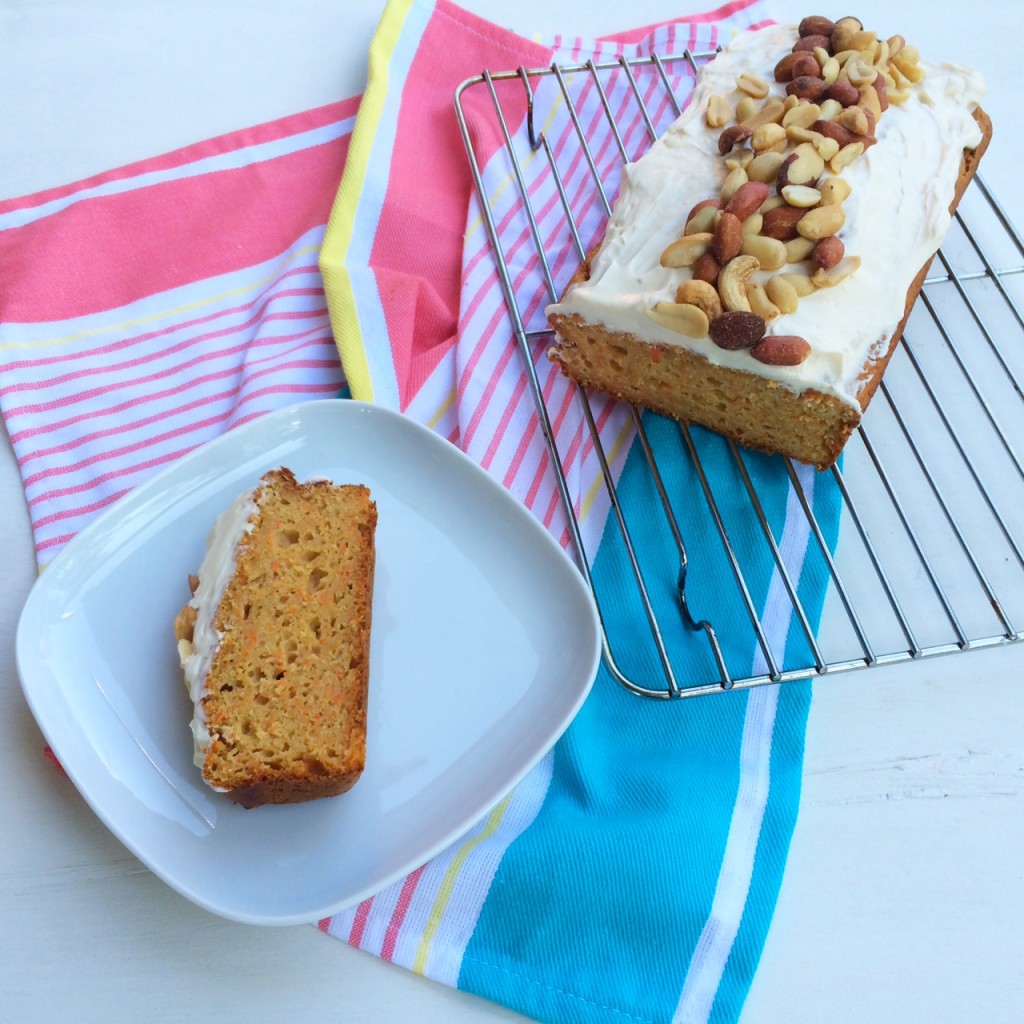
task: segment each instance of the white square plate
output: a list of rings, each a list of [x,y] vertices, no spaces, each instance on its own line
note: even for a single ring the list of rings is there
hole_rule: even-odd
[[[433,432],[396,413],[351,400],[309,402],[265,416],[197,450],[126,496],[70,542],[36,582],[18,624],[17,661],[26,698],[56,756],[99,817],[149,868],[192,901],[224,917],[255,923],[286,924],[316,920],[358,902],[419,866],[470,828],[540,760],[566,728],[592,686],[601,651],[597,613],[581,574],[541,524],[469,458]],[[219,512],[267,470],[285,465],[301,480],[314,475],[368,485],[379,508],[366,771],[348,794],[306,804],[245,810],[206,787],[192,763],[191,705],[182,681],[172,629],[174,616],[188,598],[187,576],[201,564],[207,533]]]

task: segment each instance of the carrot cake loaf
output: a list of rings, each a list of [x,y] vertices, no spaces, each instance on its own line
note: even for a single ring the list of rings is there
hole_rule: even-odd
[[[991,123],[980,107],[982,76],[960,65],[927,63],[901,35],[882,38],[853,18],[807,17],[797,26],[773,26],[742,33],[702,69],[687,109],[642,158],[626,167],[606,232],[548,315],[557,336],[549,354],[569,378],[687,422],[703,424],[745,446],[786,455],[821,468],[832,466],[875,392],[957,205],[991,136]]]

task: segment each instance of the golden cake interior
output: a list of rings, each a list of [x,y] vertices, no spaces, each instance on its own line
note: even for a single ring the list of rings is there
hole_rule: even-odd
[[[249,532],[240,544],[234,573],[215,613],[214,626],[222,636],[207,676],[202,709],[211,738],[202,769],[207,782],[246,806],[307,800],[344,793],[360,777],[366,758],[366,711],[374,558],[375,506],[366,487],[318,482],[300,485],[288,470],[279,470],[265,477]],[[179,619],[178,634],[189,630]]]

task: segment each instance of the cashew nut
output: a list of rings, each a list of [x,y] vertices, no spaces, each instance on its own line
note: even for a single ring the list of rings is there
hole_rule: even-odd
[[[730,260],[721,270],[718,282],[718,289],[725,311],[752,311],[746,292],[747,280],[761,267],[758,258],[742,253]]]

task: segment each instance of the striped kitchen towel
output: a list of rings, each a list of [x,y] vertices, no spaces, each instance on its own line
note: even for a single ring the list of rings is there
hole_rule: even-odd
[[[588,69],[652,53],[711,52],[732,33],[765,18],[759,3],[740,2],[710,14],[602,40],[559,39],[542,49],[477,23],[478,48],[455,45],[467,16],[447,4],[397,0],[389,4],[371,51],[371,73],[321,259],[332,322],[354,397],[387,404],[439,430],[497,477],[568,546],[568,526],[499,279],[499,267],[465,157],[475,163],[524,331],[536,333],[534,361],[610,635],[627,638],[622,659],[642,681],[660,679],[652,644],[643,640],[622,537],[611,522],[600,462],[574,392],[545,356],[544,308],[600,233],[624,160],[635,157],[677,113],[692,85],[693,69],[685,60],[596,76]],[[330,934],[430,977],[484,995],[544,1021],[730,1021],[738,1017],[774,906],[797,805],[809,686],[802,684],[666,704],[631,696],[603,670],[584,708],[549,757],[463,841],[387,890],[321,924]],[[704,635],[687,632],[674,611],[675,555],[630,414],[621,405],[593,395],[594,418],[624,505],[638,511],[631,537],[644,562],[670,569],[655,596],[682,683],[708,681]],[[807,662],[806,644],[780,573],[759,535],[736,461],[722,440],[696,430],[692,434],[727,520],[777,663]],[[741,620],[745,614],[696,475],[671,423],[648,415],[645,429],[654,448],[677,453],[660,464],[664,486],[682,508],[705,510],[686,523],[692,605],[718,624]],[[827,578],[797,495],[780,461],[746,454],[743,458],[799,594],[814,615],[820,608]],[[531,112],[520,80],[501,77],[459,91],[466,140],[449,111],[452,91],[478,73],[552,64],[588,66],[585,73],[534,79]],[[802,469],[796,476],[832,542],[839,513],[830,478]],[[725,658],[741,675],[765,671],[764,653],[740,630],[724,631]],[[535,150],[527,141],[530,116],[548,147]]]
[[[155,471],[234,426],[302,399],[335,396],[345,383],[330,328],[318,262],[326,219],[344,164],[358,103],[355,98],[203,143],[70,185],[0,204],[0,408],[21,471],[40,567],[94,516]]]
[[[706,49],[766,17],[759,0],[737,0],[715,11],[604,39],[524,39],[440,0],[395,0],[386,6],[370,54],[367,94],[33,196],[0,203],[0,407],[22,473],[40,566],[102,509],[159,468],[239,423],[303,399],[350,391],[428,424],[478,459],[568,545],[567,523],[525,377],[452,105],[457,85],[480,72]],[[643,701],[602,673],[582,711],[550,755],[458,843],[385,891],[321,923],[323,931],[436,980],[477,993],[543,1021],[736,1021],[770,923],[797,809],[809,686],[794,684],[671,703]],[[600,484],[601,468],[573,392],[544,359],[541,341],[535,359],[610,633],[630,635],[637,608],[622,585],[628,560]],[[547,286],[499,129],[480,90],[464,93],[467,130],[528,330],[542,325]],[[775,658],[781,666],[807,655],[781,572],[752,526],[736,461],[719,439],[695,430],[693,436],[727,517]],[[800,496],[775,460],[744,454],[788,574],[812,616],[821,610],[826,578],[799,502],[809,499],[830,543],[838,527],[838,505],[829,477],[799,469]],[[692,464],[684,452],[661,464],[664,486],[694,513],[686,522],[693,606],[717,623],[744,615]],[[673,553],[629,413],[595,396],[595,419],[624,503],[641,510],[633,541],[652,565],[672,563]],[[611,77],[602,91],[582,80],[568,86],[609,196],[623,162],[646,145],[647,127],[631,105],[628,76]],[[599,233],[605,205],[571,146],[577,127],[550,81],[539,87],[534,114],[564,171],[585,244]],[[553,275],[563,283],[580,253],[537,157],[524,170]],[[668,68],[674,102],[644,73],[636,79],[660,128],[686,99],[693,72],[681,61]],[[682,683],[706,680],[706,649],[682,627],[670,640]],[[764,671],[764,650],[725,630],[725,658],[740,675]],[[657,668],[640,638],[623,653],[632,673],[644,678]],[[599,122],[605,101],[620,115],[622,149]],[[674,426],[645,416],[652,444],[671,443]],[[518,139],[526,129],[525,105],[513,98],[508,129]],[[660,606],[675,598],[670,586],[652,595]]]

